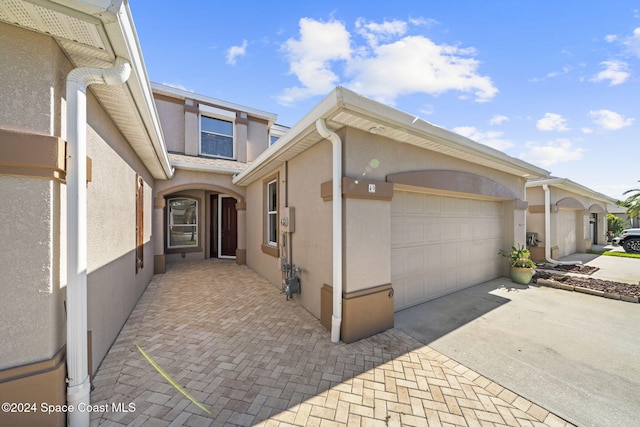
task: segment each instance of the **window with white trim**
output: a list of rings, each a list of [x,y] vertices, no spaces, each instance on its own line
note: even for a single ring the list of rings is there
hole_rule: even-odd
[[[190,198],[173,198],[168,200],[168,219],[167,224],[168,228],[167,237],[167,248],[189,248],[198,246],[198,201]]]
[[[277,198],[277,180],[274,180],[267,183],[267,205],[266,210],[267,238],[266,244],[273,246],[277,246],[278,227],[277,226],[277,205],[278,207]]]
[[[228,121],[218,119],[205,116],[201,116],[201,130],[200,153],[203,155],[228,158],[232,159],[234,157],[233,130],[233,123]]]
[[[200,105],[200,155],[207,156],[218,157],[228,159],[235,159],[235,137],[234,133],[236,114],[233,112],[205,105]]]

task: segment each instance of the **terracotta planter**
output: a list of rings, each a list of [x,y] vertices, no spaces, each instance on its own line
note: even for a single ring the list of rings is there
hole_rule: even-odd
[[[531,268],[523,267],[518,267],[510,266],[510,276],[513,282],[515,283],[524,285],[529,284],[535,271]]]

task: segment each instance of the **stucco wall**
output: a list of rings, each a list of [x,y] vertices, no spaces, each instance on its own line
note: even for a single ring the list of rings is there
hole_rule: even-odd
[[[166,97],[156,97],[155,101],[160,121],[161,126],[165,139],[165,143],[168,151],[185,153],[185,123],[184,102],[181,100],[173,99]]]
[[[346,176],[374,179],[384,181],[387,175],[394,173],[427,170],[447,170],[460,171],[480,175],[493,180],[507,187],[520,198],[524,200],[524,180],[513,175],[483,166],[471,163],[436,152],[405,144],[392,141],[379,135],[372,134],[348,127],[345,138],[344,170]]]
[[[65,79],[70,65],[52,38],[6,24],[0,22],[0,79],[1,83],[0,88],[0,128],[49,135],[61,136],[61,119],[62,99],[65,89]]]
[[[61,234],[60,224],[65,218],[61,202],[64,191],[60,183],[46,179],[26,177],[0,176],[0,195],[2,216],[6,221],[0,232],[0,288],[4,292],[0,302],[0,341],[4,347],[0,354],[0,369],[51,358],[64,344],[64,291],[61,287],[60,253],[65,247],[60,238]],[[0,23],[0,100],[0,128],[43,135],[61,136],[61,95],[64,91],[64,77],[71,67],[52,38]]]
[[[267,254],[262,251],[262,246],[264,235],[264,220],[266,203],[264,197],[264,183],[261,178],[246,187],[246,201],[247,205],[246,214],[246,233],[247,255],[247,265],[280,289],[281,283],[280,258]],[[284,182],[285,176],[284,167],[280,167],[279,171],[278,202],[280,210],[284,206],[285,200],[285,187]],[[300,240],[296,236],[296,242]],[[296,212],[296,220],[298,215]]]
[[[64,290],[60,288],[59,253],[60,244],[58,223],[60,218],[59,202],[60,184],[50,180],[22,177],[0,176],[0,199],[2,203],[2,213],[5,223],[0,229],[0,287],[2,294],[0,301],[0,340],[2,347],[0,354],[0,369],[51,358],[64,344],[64,308],[62,303]],[[33,197],[25,197],[26,193]]]
[[[333,285],[332,250],[332,202],[323,200],[320,195],[320,185],[324,182],[331,180],[332,172],[332,162],[331,158],[332,146],[327,140],[317,144],[289,161],[288,172],[288,196],[289,206],[295,207],[295,231],[291,236],[291,244],[293,251],[293,263],[304,270],[300,273],[302,294],[294,296],[315,316],[320,318],[320,297],[323,284]]]
[[[255,120],[250,119],[247,128],[247,151],[246,160],[250,162],[254,161],[260,154],[268,148],[268,131],[267,123],[263,121]]]

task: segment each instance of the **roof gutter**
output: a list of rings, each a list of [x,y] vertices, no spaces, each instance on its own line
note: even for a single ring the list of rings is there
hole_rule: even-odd
[[[67,171],[67,287],[66,291],[67,313],[67,403],[77,409],[79,404],[90,405],[90,382],[88,370],[87,331],[87,192],[86,188],[87,126],[86,93],[87,87],[92,84],[118,85],[124,83],[131,75],[131,64],[122,58],[117,58],[112,69],[84,68],[73,69],[67,76],[66,89],[67,111],[67,140],[68,144]],[[89,425],[90,413],[86,411],[68,411],[68,425],[72,427]]]
[[[342,290],[343,286],[342,281],[343,270],[342,259],[342,184],[342,142],[339,136],[334,132],[328,129],[323,119],[316,119],[316,129],[322,137],[330,140],[332,144],[333,184],[333,210],[333,240],[333,311],[332,318],[331,341],[337,344],[340,340],[340,333],[342,318]]]

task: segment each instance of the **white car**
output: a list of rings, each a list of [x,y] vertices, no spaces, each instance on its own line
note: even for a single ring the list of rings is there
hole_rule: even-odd
[[[613,243],[617,245],[621,245],[626,252],[633,253],[640,253],[640,228],[632,228],[623,230],[621,234],[613,239]]]

